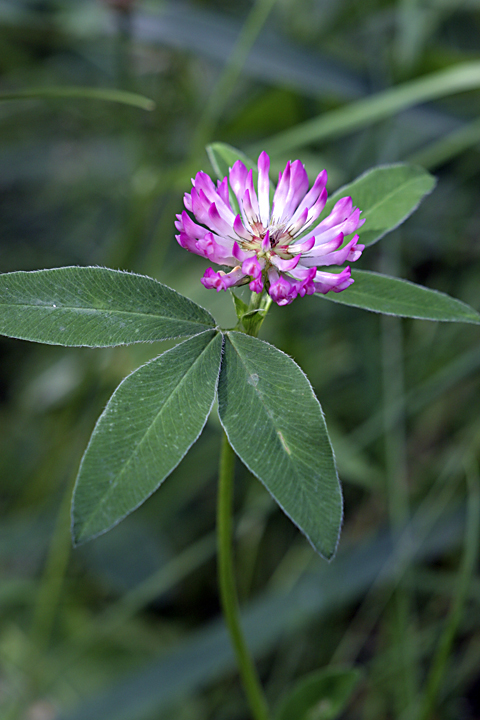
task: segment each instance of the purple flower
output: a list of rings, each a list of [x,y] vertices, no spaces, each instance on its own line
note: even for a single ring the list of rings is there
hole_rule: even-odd
[[[310,191],[307,173],[299,160],[288,162],[279,179],[270,207],[269,167],[271,159],[263,151],[258,160],[258,183],[255,191],[252,170],[248,171],[241,161],[235,162],[227,177],[215,184],[207,174],[200,171],[192,181],[193,189],[184,196],[185,207],[200,224],[195,223],[186,210],[178,215],[175,225],[179,233],[176,238],[181,246],[219,265],[233,268],[230,272],[208,268],[201,281],[206,288],[214,288],[218,291],[248,283],[251,290],[260,294],[264,289],[279,306],[289,304],[297,297],[315,293],[340,292],[353,283],[349,266],[337,273],[326,272],[318,268],[355,261],[360,257],[365,246],[358,243],[358,234],[344,244],[344,238],[352,234],[364,223],[358,208],[353,208],[350,196],[340,199],[326,218],[312,228],[325,206],[327,199],[327,172],[321,171]],[[235,213],[229,200],[229,184],[238,202],[240,214]]]

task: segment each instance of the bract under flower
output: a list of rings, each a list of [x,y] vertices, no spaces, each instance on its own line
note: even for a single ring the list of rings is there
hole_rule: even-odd
[[[229,176],[215,184],[206,173],[200,171],[192,181],[192,192],[185,194],[184,201],[186,208],[200,224],[195,223],[186,210],[178,215],[175,225],[179,234],[175,236],[181,246],[219,265],[234,268],[229,272],[208,268],[201,281],[206,288],[214,288],[218,291],[248,283],[251,290],[260,294],[265,288],[272,299],[280,305],[290,304],[296,297],[315,293],[340,292],[353,283],[349,266],[336,273],[326,272],[318,268],[355,261],[360,257],[365,246],[358,243],[358,235],[354,235],[346,244],[343,240],[363,225],[359,209],[353,207],[351,197],[340,198],[327,217],[313,228],[327,201],[327,174],[325,170],[319,174],[310,190],[306,171],[301,161],[288,162],[284,171],[280,175],[271,206],[269,178],[270,159],[266,152],[262,152],[258,160],[258,182],[255,190],[252,170],[248,171],[242,161],[237,161],[229,171]],[[229,184],[238,202],[240,213],[236,215],[229,200]]]

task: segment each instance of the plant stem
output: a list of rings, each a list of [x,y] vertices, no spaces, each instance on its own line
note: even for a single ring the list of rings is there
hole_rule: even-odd
[[[269,716],[267,705],[255,666],[247,648],[240,622],[239,609],[234,576],[232,538],[233,539],[232,519],[233,503],[233,487],[235,455],[225,434],[222,441],[219,469],[219,482],[217,510],[218,576],[220,596],[224,616],[237,659],[240,674],[254,720],[268,720]]]

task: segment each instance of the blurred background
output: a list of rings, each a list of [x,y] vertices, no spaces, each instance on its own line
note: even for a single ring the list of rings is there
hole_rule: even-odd
[[[149,274],[210,309],[224,327],[234,324],[230,296],[204,290],[199,281],[206,263],[176,246],[173,223],[194,172],[210,169],[203,145],[212,140],[226,141],[254,157],[265,147],[276,171],[289,159],[301,158],[312,178],[326,166],[330,192],[375,164],[402,161],[419,163],[438,176],[438,188],[401,228],[365,252],[357,266],[404,277],[455,296],[480,309],[480,48],[480,3],[476,0],[201,0],[191,2],[70,0],[1,0],[0,5],[0,93],[62,86],[116,88],[140,93],[156,101],[154,111],[88,99],[25,99],[0,102],[0,271],[95,264]],[[330,565],[320,559],[239,462],[236,483],[238,587],[248,635],[271,705],[304,673],[338,664],[362,668],[363,677],[342,718],[373,720],[415,718],[433,663],[438,663],[440,683],[429,717],[456,720],[480,719],[480,583],[476,568],[478,487],[480,334],[477,327],[385,318],[311,296],[270,312],[260,335],[294,357],[309,377],[324,408],[345,492],[345,521],[337,558]],[[78,464],[96,420],[119,381],[140,364],[168,348],[167,344],[100,350],[49,347],[0,338],[0,717],[12,720],[244,720],[250,717],[220,618],[216,583],[214,527],[219,425],[214,412],[198,443],[155,495],[110,533],[74,551],[71,547],[69,505]],[[430,77],[457,67],[457,83]],[[323,125],[311,127],[310,120],[323,116]],[[461,69],[472,81],[467,92]]]

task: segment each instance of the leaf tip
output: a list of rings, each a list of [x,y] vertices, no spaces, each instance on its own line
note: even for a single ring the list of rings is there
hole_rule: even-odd
[[[90,538],[89,536],[85,536],[83,532],[81,527],[72,514],[71,530],[71,534],[72,546],[75,549],[87,542]]]

